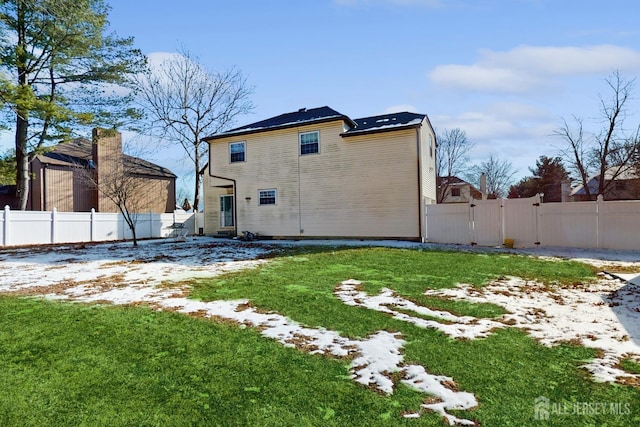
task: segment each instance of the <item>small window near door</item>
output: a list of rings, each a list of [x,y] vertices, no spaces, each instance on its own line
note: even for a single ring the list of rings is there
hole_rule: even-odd
[[[301,133],[299,135],[300,155],[315,154],[319,153],[319,134],[318,130],[313,132]]]
[[[245,142],[235,142],[235,143],[229,143],[230,161],[231,163],[240,162],[245,162]]]
[[[277,192],[276,189],[267,189],[263,190],[258,190],[259,205],[276,205]]]
[[[234,226],[233,197],[232,195],[221,195],[220,198],[220,223],[221,227],[230,227]]]

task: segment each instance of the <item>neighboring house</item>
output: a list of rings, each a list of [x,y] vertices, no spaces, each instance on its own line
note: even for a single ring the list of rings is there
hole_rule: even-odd
[[[276,238],[386,238],[418,240],[425,237],[424,204],[435,203],[436,194],[435,175],[435,134],[426,115],[404,112],[354,120],[326,106],[288,113],[204,138],[209,144],[208,178],[205,174],[205,233],[210,234],[238,234],[246,231]]]
[[[610,167],[605,172],[605,181],[607,184],[604,200],[633,200],[640,199],[640,177],[634,167],[627,167],[621,170],[617,167]],[[569,195],[569,201],[583,201],[596,200],[598,195],[599,181],[599,175],[595,175],[590,177],[587,183],[591,197],[589,200],[583,185],[580,184],[574,188]],[[613,184],[607,182],[613,180]]]
[[[30,185],[28,209],[38,211],[49,211],[54,208],[63,212],[87,212],[93,209],[99,212],[118,212],[116,205],[96,189],[87,178],[87,172],[96,174],[98,182],[104,177],[107,171],[113,170],[119,165],[123,166],[128,176],[134,180],[130,188],[135,188],[130,197],[132,202],[129,206],[140,212],[153,212],[158,213],[173,212],[176,206],[175,193],[175,175],[167,169],[139,158],[133,157],[122,153],[122,137],[119,132],[93,129],[93,141],[81,138],[58,144],[49,151],[36,156],[30,164]]]
[[[455,176],[448,176],[446,177],[438,177],[438,200],[442,201],[439,203],[465,203],[470,202],[473,200],[480,200],[484,198],[482,192],[469,183]]]

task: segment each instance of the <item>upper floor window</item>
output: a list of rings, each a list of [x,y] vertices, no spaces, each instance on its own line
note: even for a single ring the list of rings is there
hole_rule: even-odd
[[[231,163],[238,162],[245,162],[246,147],[245,142],[236,142],[229,144],[230,161]]]
[[[319,134],[318,130],[313,132],[308,132],[299,134],[300,155],[312,154],[319,153]]]
[[[277,193],[276,189],[267,189],[263,190],[259,190],[258,193],[259,205],[276,205],[276,201]]]

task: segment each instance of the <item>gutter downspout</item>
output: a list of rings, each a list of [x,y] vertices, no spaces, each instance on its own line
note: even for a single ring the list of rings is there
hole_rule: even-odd
[[[421,242],[425,242],[425,236],[423,232],[423,208],[424,202],[422,196],[422,157],[420,127],[416,127],[417,156],[418,156],[417,166],[418,170],[417,172],[418,180],[418,217],[419,237]]]

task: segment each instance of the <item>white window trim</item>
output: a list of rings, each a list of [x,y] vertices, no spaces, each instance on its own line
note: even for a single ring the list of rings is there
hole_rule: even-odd
[[[261,206],[277,206],[278,202],[278,193],[276,188],[267,188],[265,189],[259,189],[258,192],[258,205]],[[261,194],[262,192],[266,192],[268,191],[273,191],[274,193],[274,199],[275,199],[274,203],[261,203]]]
[[[246,162],[247,158],[247,146],[246,141],[237,141],[233,142],[230,142],[228,146],[229,159],[229,163],[241,163]],[[238,144],[242,144],[244,148],[244,160],[240,161],[232,161],[231,156],[232,155],[231,148],[233,145],[237,145]]]
[[[320,154],[321,150],[320,149],[320,131],[315,130],[317,131],[313,131],[301,132],[299,133],[298,144],[298,152],[299,156],[305,156],[309,155]],[[313,134],[313,133],[317,134],[318,146],[318,151],[315,153],[302,153],[302,135]]]

